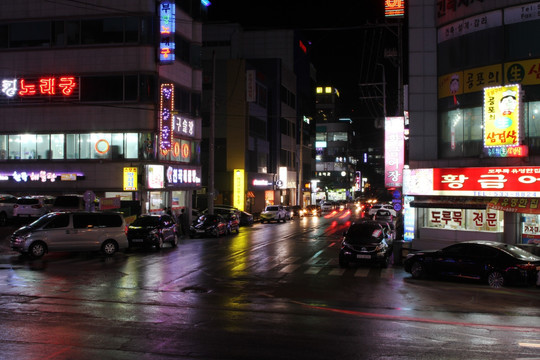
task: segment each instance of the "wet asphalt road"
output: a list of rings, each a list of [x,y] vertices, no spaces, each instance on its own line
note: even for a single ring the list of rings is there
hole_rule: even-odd
[[[540,359],[540,289],[516,287],[493,289],[477,282],[414,281],[399,265],[385,269],[363,265],[342,269],[337,264],[339,242],[347,224],[340,219],[307,218],[280,224],[258,224],[241,230],[240,234],[208,239],[182,239],[177,248],[165,248],[159,251],[134,250],[107,258],[91,253],[49,253],[41,260],[31,260],[9,251],[4,233],[0,245],[0,358],[7,359],[387,359]]]

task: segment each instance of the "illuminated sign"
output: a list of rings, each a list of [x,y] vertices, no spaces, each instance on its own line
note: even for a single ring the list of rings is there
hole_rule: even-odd
[[[167,186],[192,185],[197,185],[197,186],[201,184],[201,174],[199,168],[187,168],[172,166],[168,166],[166,172]]]
[[[174,114],[173,119],[173,131],[174,135],[178,136],[191,137],[195,137],[196,133],[195,128],[195,120],[175,115]]]
[[[146,169],[147,189],[160,189],[164,187],[164,165],[147,165]]]
[[[256,71],[254,70],[247,70],[246,73],[246,101],[249,102],[255,102],[256,100]]]
[[[508,86],[484,88],[484,147],[511,146],[515,146],[519,145],[519,116],[520,94],[520,89],[519,85],[506,85]]]
[[[34,171],[15,171],[7,173],[0,173],[0,181],[6,181],[13,180],[20,183],[35,182],[54,182],[58,180],[58,177],[60,177],[60,181],[76,181],[79,176],[81,178],[85,176],[81,173],[63,172],[57,172],[42,170],[38,170]]]
[[[403,183],[404,151],[404,117],[385,117],[385,187],[401,187]]]
[[[160,36],[159,55],[159,60],[161,64],[169,64],[174,62],[175,58],[175,5],[174,1],[161,1],[159,5],[160,27],[159,32]]]
[[[57,100],[68,98],[78,98],[78,79],[73,76],[64,75],[57,77],[52,76],[48,77],[28,77],[16,79],[2,79],[1,94],[10,99],[16,99],[26,101],[27,99],[34,100],[40,99]]]
[[[404,16],[405,2],[405,0],[385,0],[385,17],[393,17]]]
[[[519,145],[517,146],[495,147],[484,148],[484,154],[489,157],[524,157],[528,156],[528,145]]]
[[[252,182],[253,186],[271,186],[272,184],[272,183],[266,180],[256,179],[255,178]]]
[[[528,167],[489,167],[467,168],[445,168],[423,169],[408,169],[404,171],[406,180],[404,183],[403,192],[408,195],[478,196],[503,197],[518,197],[529,198],[540,197],[540,167]]]
[[[173,84],[162,84],[161,87],[160,105],[159,120],[160,144],[160,149],[162,153],[171,150],[172,140],[172,114],[174,103],[174,88]]]
[[[279,178],[276,182],[276,186],[280,188],[287,188],[288,174],[288,172],[287,167],[279,167]]]
[[[245,198],[245,173],[244,169],[234,169],[233,174],[233,206],[242,211],[244,210]]]
[[[124,167],[123,172],[123,190],[126,191],[137,191],[137,180],[138,168],[136,167]]]

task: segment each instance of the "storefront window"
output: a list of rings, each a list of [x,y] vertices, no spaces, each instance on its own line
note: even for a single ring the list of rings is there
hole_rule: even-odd
[[[46,134],[36,135],[37,147],[36,145],[37,151],[37,159],[47,159],[48,153],[50,146],[50,135]]]
[[[35,159],[36,157],[36,135],[32,134],[25,134],[20,136],[21,146],[21,153],[22,159]]]
[[[91,159],[104,159],[111,158],[111,134],[107,133],[98,133],[90,135],[90,143]]]
[[[79,134],[67,134],[66,137],[66,153],[67,151],[66,158],[69,159],[78,159],[79,157]]]
[[[432,208],[428,209],[424,209],[425,213],[424,220],[424,227],[431,228],[454,230],[483,231],[496,232],[502,232],[504,227],[504,212],[491,209],[482,210],[480,209],[447,209]]]
[[[51,158],[54,159],[64,159],[64,135],[62,134],[51,134],[51,148],[52,154]]]
[[[126,133],[125,136],[126,141],[125,144],[125,158],[130,159],[137,159],[138,155],[138,134],[136,133]]]
[[[8,136],[6,135],[0,135],[0,160],[4,160],[7,159],[8,155]]]
[[[21,136],[19,135],[9,135],[9,151],[8,149],[9,155],[9,159],[20,159],[21,157],[21,148],[20,144],[21,140],[20,141]]]

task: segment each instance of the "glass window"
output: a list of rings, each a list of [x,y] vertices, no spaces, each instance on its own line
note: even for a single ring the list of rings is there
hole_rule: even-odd
[[[67,134],[66,137],[66,158],[69,159],[78,159],[79,157],[79,134]]]
[[[111,139],[112,139],[111,144],[111,155],[112,159],[119,159],[123,158],[124,152],[124,134],[122,133],[114,133],[116,134],[112,134]]]
[[[24,134],[20,136],[21,144],[21,159],[35,159],[36,157],[36,135],[34,134]]]
[[[52,24],[52,45],[55,46],[65,46],[66,44],[66,35],[64,26],[65,22],[63,21],[53,21]]]
[[[9,159],[20,159],[21,157],[20,136],[21,135],[9,135],[9,150],[8,148],[9,154]]]
[[[136,159],[138,156],[138,134],[136,133],[126,133],[125,136],[126,140],[125,149],[125,158],[132,159]]]
[[[8,136],[6,135],[0,135],[0,160],[4,160],[8,158]]]
[[[90,135],[90,141],[89,145],[91,146],[90,150],[91,158],[94,159],[110,159],[112,151],[111,150],[111,143],[112,141],[110,133],[97,133]]]
[[[91,159],[92,152],[90,150],[92,146],[91,143],[91,139],[90,134],[80,134],[79,137],[79,143],[80,159]]]
[[[51,26],[50,22],[27,22],[23,23],[14,23],[9,25],[10,48],[29,47],[47,47],[50,45],[51,37]]]
[[[48,159],[49,152],[50,146],[50,135],[46,134],[36,135],[37,147],[36,145],[37,151],[37,159]]]
[[[3,25],[1,26],[0,27],[0,48],[8,48],[9,44],[8,30],[8,25]]]
[[[66,21],[65,23],[66,41],[67,45],[79,45],[80,43],[80,22],[78,21]]]
[[[137,100],[138,92],[137,90],[138,78],[136,75],[131,75],[129,76],[125,76],[125,90],[124,99],[127,101],[135,101]]]
[[[139,19],[138,17],[129,17],[124,19],[125,33],[125,42],[128,43],[137,43],[138,41]]]
[[[439,143],[441,156],[442,158],[469,156],[479,156],[483,150],[483,130],[482,123],[483,119],[481,106],[476,108],[460,109],[451,111],[441,114],[441,120],[440,139]]]
[[[154,17],[149,16],[149,17],[142,18],[141,23],[141,33],[140,40],[142,44],[153,44],[154,40]]]
[[[428,209],[423,209],[424,213],[424,226],[430,228],[434,228],[454,230],[485,231],[494,232],[502,232],[504,227],[504,212],[490,209],[449,209],[432,208]]]
[[[64,159],[64,134],[52,134],[51,137],[51,149],[52,153],[51,155],[51,159]]]
[[[124,38],[123,33],[123,18],[107,18],[105,19],[82,20],[81,25],[81,40],[82,44],[95,44],[118,43],[122,43]]]
[[[81,101],[123,101],[123,76],[97,76],[95,77],[81,77],[81,85],[80,87]]]
[[[348,140],[348,136],[347,132],[330,132],[332,133],[328,133],[328,141],[346,141]]]

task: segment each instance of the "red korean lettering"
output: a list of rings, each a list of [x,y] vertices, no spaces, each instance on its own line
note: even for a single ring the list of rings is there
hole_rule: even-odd
[[[451,211],[442,211],[442,216],[441,220],[445,222],[445,224],[447,224],[452,220]]]
[[[487,217],[486,221],[489,227],[493,227],[496,226],[497,220],[497,214],[495,213],[487,213]]]
[[[452,220],[460,225],[462,225],[463,215],[464,214],[460,211],[453,211],[452,214]]]
[[[58,86],[60,88],[63,95],[68,96],[72,95],[73,91],[76,86],[75,79],[74,77],[61,77]]]
[[[434,223],[440,223],[441,221],[440,215],[440,211],[432,211],[431,214],[431,222]]]
[[[483,213],[481,212],[473,212],[473,222],[474,222],[476,226],[480,227],[483,226],[484,221],[483,217]]]
[[[55,93],[55,78],[41,78],[39,81],[40,93],[46,95],[54,95]]]
[[[33,84],[25,84],[25,80],[21,79],[20,82],[20,86],[19,95],[22,96],[35,95],[36,93],[36,86]]]

